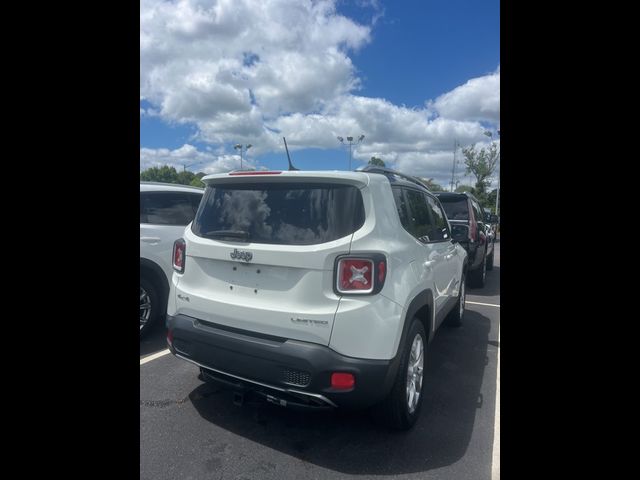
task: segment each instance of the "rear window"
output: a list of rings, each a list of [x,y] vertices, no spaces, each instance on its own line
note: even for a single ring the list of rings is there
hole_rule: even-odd
[[[248,183],[240,184],[217,185],[208,187],[191,229],[196,235],[209,238],[270,244],[307,245],[325,243],[352,234],[364,224],[364,208],[360,191],[355,186],[324,183]]]
[[[439,199],[444,209],[449,220],[469,220],[468,202],[466,197],[461,197],[457,198],[453,197],[446,197],[440,196]]]

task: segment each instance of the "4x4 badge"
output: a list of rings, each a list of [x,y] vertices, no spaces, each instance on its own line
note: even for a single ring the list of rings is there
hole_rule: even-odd
[[[251,260],[253,256],[251,252],[245,251],[239,251],[238,249],[234,249],[234,251],[230,253],[230,257],[233,259],[243,260],[247,262],[251,261]]]

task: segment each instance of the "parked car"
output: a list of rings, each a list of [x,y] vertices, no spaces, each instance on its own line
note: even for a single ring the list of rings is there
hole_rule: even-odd
[[[435,192],[445,210],[454,234],[461,237],[461,244],[467,252],[469,257],[468,278],[469,286],[480,288],[484,286],[486,277],[486,270],[493,269],[495,236],[488,236],[482,208],[476,198],[468,192],[459,193],[449,192]]]
[[[462,246],[452,240],[449,223],[439,201],[419,180],[374,166],[357,172],[262,171],[209,175],[202,179],[208,186],[194,221],[175,244],[171,287],[167,315],[169,349],[174,355],[200,367],[201,378],[231,387],[238,404],[251,392],[277,405],[296,408],[323,409],[373,406],[378,419],[391,426],[405,430],[413,425],[422,406],[424,365],[427,346],[442,323],[459,326],[464,315],[467,254]]]
[[[492,214],[490,209],[485,208],[484,210],[485,224],[489,226],[495,237],[496,235],[498,224],[499,219],[497,215],[493,214]]]
[[[486,237],[487,251],[486,256],[487,254],[487,263],[486,268],[488,271],[493,270],[494,258],[494,252],[496,236],[494,230],[490,224],[484,224],[485,233]]]
[[[173,273],[171,257],[174,241],[182,236],[185,226],[192,221],[205,189],[180,185],[148,182],[140,182],[140,336],[144,335],[154,323],[164,317],[169,289],[169,280]]]

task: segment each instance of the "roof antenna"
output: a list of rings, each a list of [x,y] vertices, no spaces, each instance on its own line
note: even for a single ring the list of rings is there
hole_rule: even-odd
[[[298,168],[294,167],[291,161],[285,137],[283,137],[284,142],[287,155],[288,159],[289,167],[288,171],[295,171],[299,170]]]

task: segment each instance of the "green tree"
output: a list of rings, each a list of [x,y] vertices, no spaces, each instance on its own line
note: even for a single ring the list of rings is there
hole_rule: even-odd
[[[499,151],[496,143],[492,143],[487,149],[483,148],[478,151],[475,149],[475,145],[462,149],[465,158],[466,172],[474,175],[476,179],[475,190],[476,197],[480,200],[482,196],[486,196],[486,190],[490,183],[490,179],[497,165],[499,157]]]
[[[374,156],[373,155],[368,163],[369,165],[373,165],[377,166],[384,167],[386,166],[383,160],[377,157]]]
[[[496,203],[497,189],[493,189],[487,196],[487,205],[483,205],[483,207],[490,208],[493,213],[496,213],[495,210]]]
[[[186,185],[190,185],[199,187],[203,187],[204,183],[200,179],[206,174],[202,172],[196,173],[188,171],[184,171],[179,172],[173,167],[166,165],[159,167],[152,167],[140,172],[140,181],[148,181]]]
[[[150,181],[168,183],[177,183],[178,174],[175,168],[167,165],[164,165],[160,167],[152,167],[145,170],[140,173],[140,181]]]
[[[459,185],[455,190],[455,192],[460,193],[462,193],[467,192],[472,194],[473,195],[475,194],[475,190],[472,186],[468,185]]]
[[[204,182],[202,182],[201,177],[199,177],[196,175],[189,185],[196,187],[200,187],[201,188],[205,186]],[[201,175],[204,176],[204,175],[205,174]]]

